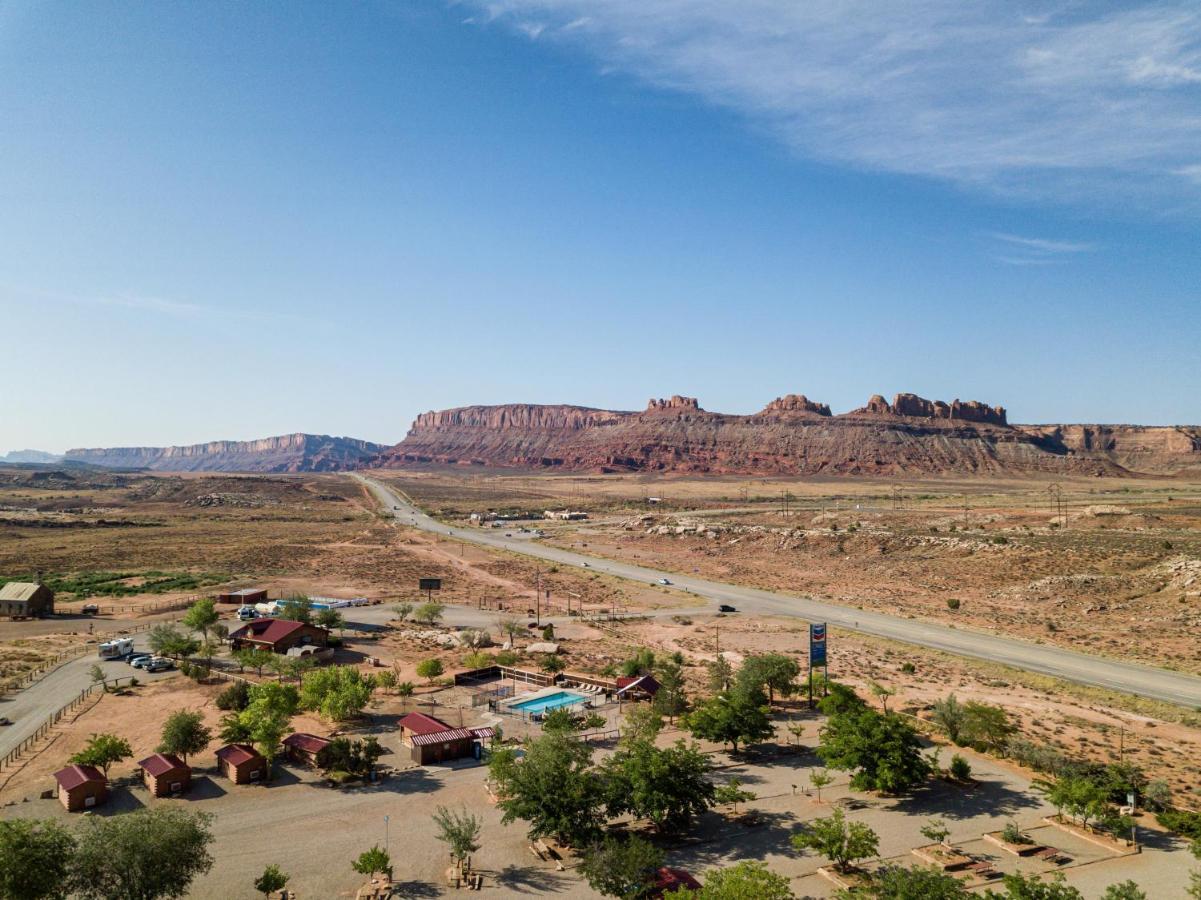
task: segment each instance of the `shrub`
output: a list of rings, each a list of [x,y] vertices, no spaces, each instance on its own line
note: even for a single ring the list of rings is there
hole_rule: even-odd
[[[244,682],[237,681],[232,683],[218,694],[215,703],[218,709],[225,710],[242,711],[249,703],[249,686]]]
[[[960,781],[965,781],[970,779],[972,772],[971,764],[961,754],[956,754],[952,756],[949,767],[949,772],[952,777]]]
[[[1009,821],[1002,830],[1001,835],[1002,839],[1010,844],[1019,845],[1028,845],[1033,843],[1032,839],[1025,835],[1014,821]]]
[[[496,654],[494,661],[497,665],[506,666],[514,666],[519,660],[518,654],[511,650],[502,650]]]
[[[902,663],[900,670],[902,674],[911,675],[916,674],[916,666],[911,662]]]
[[[946,602],[948,609],[952,610],[956,610],[960,609],[961,605],[960,599],[956,598],[948,598]]]

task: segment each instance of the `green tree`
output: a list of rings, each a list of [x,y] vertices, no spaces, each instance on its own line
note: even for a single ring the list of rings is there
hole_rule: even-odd
[[[274,762],[281,751],[283,738],[289,731],[291,718],[298,710],[300,701],[298,691],[294,686],[271,682],[255,685],[250,691],[250,704],[237,716],[247,740],[252,742],[267,761],[268,780],[273,776]]]
[[[673,660],[660,660],[654,674],[660,685],[652,701],[655,710],[662,716],[667,716],[673,723],[676,717],[686,712],[688,708],[688,701],[686,693],[682,665]]]
[[[810,783],[814,786],[817,794],[817,801],[821,803],[821,793],[822,789],[832,783],[833,777],[829,774],[828,770],[823,769],[821,770],[813,770],[809,776]]]
[[[384,751],[374,736],[369,736],[365,739],[352,741],[344,737],[336,737],[317,754],[317,764],[324,772],[344,772],[356,777],[367,777]]]
[[[441,660],[434,658],[419,661],[416,667],[416,674],[420,677],[426,678],[428,682],[432,684],[434,680],[441,676],[444,670]]]
[[[731,806],[733,813],[737,815],[737,805],[741,802],[748,802],[758,797],[754,792],[742,789],[742,782],[736,777],[732,777],[725,783],[717,786],[714,790],[714,803],[721,805],[727,805]]]
[[[627,813],[649,820],[660,833],[685,831],[695,819],[715,803],[715,787],[707,777],[710,770],[709,759],[695,747],[678,740],[673,747],[661,749],[645,739],[620,749],[605,761],[602,770],[608,793],[607,811],[613,818]]]
[[[707,665],[709,688],[715,693],[721,693],[729,691],[733,683],[734,674],[731,666],[726,657],[719,655]]]
[[[300,622],[304,624],[313,624],[314,609],[312,600],[308,597],[303,595],[296,595],[284,602],[277,604],[275,617],[281,619]]]
[[[1122,882],[1109,885],[1102,896],[1101,900],[1147,900],[1147,895],[1132,879]]]
[[[254,882],[254,888],[266,898],[284,889],[291,878],[275,864],[269,864],[262,873]]]
[[[643,741],[649,741],[653,742],[662,730],[664,724],[661,715],[652,705],[644,704],[634,704],[629,707],[623,717],[623,732],[621,740],[626,744],[631,744]]]
[[[748,656],[738,671],[737,680],[739,686],[746,690],[767,690],[769,706],[774,703],[774,697],[777,692],[786,697],[791,695],[796,689],[796,680],[800,673],[800,667],[797,661],[791,657],[777,652]]]
[[[886,866],[874,872],[870,885],[861,891],[841,892],[836,895],[840,900],[868,897],[878,900],[959,900],[973,897],[957,878],[932,867],[920,867]]]
[[[390,669],[386,669],[375,675],[375,681],[377,686],[384,690],[395,690],[398,684],[398,677],[395,671]]]
[[[170,715],[165,722],[162,731],[162,741],[156,752],[180,755],[186,763],[188,756],[202,751],[210,743],[212,736],[211,730],[203,725],[203,716],[198,712],[180,710]]]
[[[489,654],[480,650],[476,650],[466,654],[463,658],[462,665],[467,669],[481,669],[489,667],[493,664],[493,657]]]
[[[716,742],[729,743],[736,753],[740,744],[747,744],[766,739],[775,734],[769,718],[766,698],[759,690],[736,690],[718,695],[700,704],[683,719],[684,725],[695,737]]]
[[[495,753],[490,762],[490,775],[502,798],[496,805],[503,811],[503,825],[520,818],[528,824],[527,834],[532,839],[550,836],[569,846],[585,847],[598,836],[603,819],[605,785],[596,770],[591,766],[592,746],[562,732],[548,732],[530,742],[520,764],[515,764],[508,753]]]
[[[1086,826],[1090,820],[1099,818],[1105,813],[1108,806],[1108,792],[1104,787],[1083,776],[1065,776],[1048,785],[1045,781],[1036,781],[1034,786],[1045,792],[1048,801],[1055,806],[1061,816],[1065,812]]]
[[[635,900],[652,895],[657,871],[663,865],[664,855],[662,850],[642,838],[632,835],[624,838],[606,836],[603,841],[594,844],[584,852],[580,871],[592,889],[604,896]]]
[[[960,754],[957,753],[952,755],[948,770],[951,777],[960,782],[965,782],[970,779],[972,772],[971,766],[967,759]]]
[[[655,667],[656,659],[653,650],[646,648],[638,648],[632,655],[621,662],[618,668],[621,675],[628,677],[636,677],[652,673]]]
[[[396,614],[399,621],[404,622],[410,615],[413,612],[414,604],[408,601],[394,604],[393,610]]]
[[[277,659],[278,655],[261,648],[244,648],[234,652],[234,657],[241,667],[254,669],[257,675],[261,677],[264,668]]]
[[[148,638],[148,643],[152,651],[158,655],[171,657],[179,659],[188,657],[196,653],[200,647],[200,643],[194,639],[185,635],[174,626],[169,624],[162,624],[154,627],[150,632]]]
[[[214,863],[208,849],[213,839],[210,829],[211,815],[169,806],[156,806],[119,816],[87,818],[78,833],[78,849],[72,865],[71,887],[74,896],[88,900],[155,900],[186,897],[193,878],[208,872]]]
[[[389,854],[378,846],[374,846],[363,853],[352,863],[352,869],[357,872],[368,877],[373,876],[377,873],[388,873],[392,870]]]
[[[181,621],[183,625],[193,631],[201,634],[206,641],[211,630],[219,621],[220,617],[215,605],[215,601],[211,598],[202,598],[194,603],[185,614]]]
[[[939,818],[933,818],[924,826],[920,829],[920,833],[926,838],[931,841],[938,844],[945,844],[950,833],[950,829],[946,825],[945,821]]]
[[[128,741],[110,733],[93,733],[84,749],[71,756],[69,761],[75,764],[99,767],[107,780],[110,766],[132,756],[132,749]]]
[[[875,790],[890,794],[903,793],[926,779],[931,769],[929,761],[922,755],[919,737],[910,726],[894,714],[883,715],[869,708],[864,708],[856,712],[839,713],[830,718],[821,733],[818,753],[827,767],[854,772],[850,785],[857,790]]]
[[[546,672],[551,674],[563,671],[566,667],[564,660],[556,654],[544,654],[539,663],[541,669]]]
[[[827,717],[833,717],[840,714],[861,712],[867,708],[867,704],[854,690],[847,686],[833,681],[825,681],[824,688],[827,693],[818,703],[819,710]]]
[[[791,900],[795,897],[786,877],[773,872],[761,861],[745,860],[733,866],[708,872],[702,889],[691,893],[692,900]]]
[[[344,616],[336,609],[327,607],[318,610],[314,618],[316,624],[330,632],[343,629],[345,626],[345,621]]]
[[[1044,881],[1036,875],[1025,875],[1017,873],[1004,875],[1003,882],[1005,893],[999,894],[990,890],[983,895],[989,900],[1083,900],[1083,896],[1077,889],[1066,884],[1062,873],[1055,873],[1050,881]]]
[[[251,735],[250,728],[243,722],[240,712],[229,712],[219,720],[217,734],[220,741],[225,744],[242,743],[247,743],[251,741]]]
[[[974,701],[970,701],[962,706],[962,722],[959,736],[961,740],[980,750],[995,752],[1005,749],[1009,736],[1015,732],[1014,725],[1009,722],[1007,713],[1002,707]]]
[[[895,695],[896,691],[886,686],[875,681],[870,681],[869,687],[873,695],[881,701],[882,712],[887,713],[887,703],[888,699]]]
[[[957,696],[953,693],[945,698],[934,702],[931,716],[933,723],[946,733],[949,740],[956,744],[960,743],[960,735],[965,723],[965,713],[963,705],[958,702]]]
[[[415,692],[415,687],[412,682],[406,681],[397,683],[396,692],[399,697],[404,698],[412,697]]]
[[[89,676],[93,685],[100,685],[106,694],[108,690],[107,683],[107,677],[102,667],[98,664],[93,664],[89,670]]]
[[[64,900],[68,895],[67,877],[75,850],[75,840],[66,828],[51,820],[12,819],[0,822],[0,896],[12,900]]]
[[[841,871],[845,871],[859,860],[875,856],[878,851],[878,836],[869,826],[860,822],[848,822],[842,810],[837,809],[831,817],[815,819],[791,836],[792,847],[799,851],[811,849],[825,856]]]
[[[480,849],[479,839],[481,828],[481,821],[464,808],[458,813],[441,806],[437,806],[432,818],[438,830],[436,837],[446,844],[452,858],[461,865],[468,856]]]
[[[369,701],[375,685],[374,680],[353,666],[334,666],[314,671],[305,679],[300,688],[300,708],[318,712],[327,719],[336,722],[344,722],[358,717]]]
[[[413,614],[413,619],[416,623],[432,626],[436,624],[442,619],[444,611],[444,605],[436,601],[430,601],[423,603],[417,607]]]

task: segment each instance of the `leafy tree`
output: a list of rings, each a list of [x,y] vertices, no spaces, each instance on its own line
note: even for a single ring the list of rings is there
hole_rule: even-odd
[[[234,658],[242,668],[251,668],[255,670],[257,675],[261,676],[264,668],[269,666],[279,656],[271,651],[259,648],[242,648],[234,653]]]
[[[858,790],[875,790],[890,794],[902,793],[926,779],[930,773],[930,763],[922,754],[918,735],[908,724],[895,715],[883,715],[865,707],[857,712],[847,712],[833,715],[822,730],[818,753],[829,768],[853,771],[851,786]]]
[[[660,833],[684,831],[714,803],[715,787],[707,777],[711,767],[707,757],[696,748],[679,741],[671,748],[661,749],[644,740],[620,749],[604,762],[602,770],[607,783],[609,816],[617,817],[626,813],[649,820]]]
[[[247,743],[251,741],[251,730],[243,721],[238,712],[230,712],[221,718],[218,724],[218,737],[224,744],[239,743]]]
[[[247,740],[252,741],[267,762],[268,780],[272,776],[275,760],[282,748],[282,739],[288,733],[291,718],[299,708],[299,693],[294,686],[269,682],[253,686],[250,693],[250,704],[237,716]]]
[[[409,616],[413,612],[414,604],[406,601],[394,605],[393,610],[396,614],[399,621],[404,622]]]
[[[511,617],[501,617],[498,621],[498,628],[500,632],[512,646],[516,646],[516,639],[523,633],[524,629],[521,623],[518,619]]]
[[[389,854],[378,846],[374,846],[363,853],[352,863],[352,869],[369,878],[377,873],[388,873],[391,869],[391,864]]]
[[[212,736],[211,730],[204,726],[202,713],[180,710],[170,715],[165,722],[162,731],[162,741],[156,752],[180,755],[185,762],[190,754],[199,753],[210,743]]]
[[[582,728],[582,719],[565,707],[558,707],[545,714],[542,721],[544,732],[576,733]]]
[[[220,616],[216,608],[215,601],[211,598],[202,598],[194,603],[185,614],[181,621],[184,626],[195,632],[199,632],[206,641],[211,630],[219,621]]]
[[[546,672],[551,674],[561,672],[566,668],[566,664],[562,658],[555,654],[545,654],[541,659],[539,664],[541,669]]]
[[[876,900],[958,900],[972,897],[957,878],[932,867],[922,867],[906,868],[902,866],[886,866],[873,873],[871,884],[860,892],[847,892],[836,895],[841,900],[863,897],[870,897]]]
[[[660,688],[656,693],[652,702],[654,709],[662,716],[666,716],[674,722],[675,717],[687,712],[688,704],[683,675],[682,665],[672,660],[660,660],[655,675],[660,684]]]
[[[100,768],[106,780],[112,764],[132,757],[132,749],[128,741],[110,733],[93,733],[84,749],[70,757],[70,762],[74,764],[95,766]]]
[[[413,620],[418,623],[430,626],[437,624],[442,618],[444,610],[444,605],[436,601],[430,601],[423,603],[417,607],[413,614]]]
[[[630,707],[624,716],[622,742],[627,744],[631,744],[643,741],[653,742],[663,728],[664,723],[660,714],[653,705],[635,704]]]
[[[479,841],[481,826],[481,821],[464,808],[461,812],[455,812],[438,805],[432,818],[438,829],[436,837],[447,845],[451,856],[457,863],[462,864],[466,857],[480,849]]]
[[[480,669],[488,667],[493,664],[493,658],[490,654],[477,650],[469,653],[464,656],[462,662],[463,666],[468,669]]]
[[[108,690],[107,683],[107,677],[102,667],[98,664],[93,664],[89,670],[89,676],[93,685],[100,684],[103,690],[106,694]]]
[[[717,786],[714,790],[714,803],[731,806],[733,812],[737,815],[737,803],[742,802],[748,802],[758,797],[754,792],[742,789],[742,782],[737,777],[732,777],[724,784]]]
[[[696,737],[707,740],[730,744],[736,753],[740,744],[747,744],[766,739],[774,735],[774,730],[769,719],[765,696],[757,690],[736,690],[715,696],[699,705],[684,718],[684,726]]]
[[[932,713],[932,721],[947,734],[949,740],[958,745],[965,722],[966,717],[963,705],[958,702],[957,696],[953,693],[945,698],[934,702]]]
[[[249,704],[249,685],[243,681],[235,681],[220,692],[215,700],[215,704],[218,709],[240,711]]]
[[[735,865],[708,873],[701,890],[692,892],[691,900],[793,900],[794,896],[787,878],[771,871],[762,861],[746,860]]]
[[[404,681],[397,684],[396,689],[397,695],[403,698],[410,698],[415,692],[415,687],[412,682]]]
[[[767,690],[769,706],[774,703],[774,696],[777,691],[783,696],[790,696],[796,688],[795,680],[800,675],[800,668],[796,659],[776,652],[749,656],[740,667],[737,678],[739,686],[747,690]]]
[[[1065,812],[1087,826],[1089,820],[1102,816],[1106,811],[1108,793],[1104,787],[1087,778],[1079,776],[1065,776],[1048,785],[1046,782],[1036,781],[1035,786],[1045,792],[1049,802],[1054,805],[1061,816]]]
[[[398,684],[398,677],[395,671],[390,669],[386,669],[380,672],[375,675],[375,682],[378,687],[385,690],[394,690]]]
[[[633,835],[623,838],[608,836],[585,851],[579,870],[592,889],[604,896],[635,900],[649,896],[653,893],[656,873],[663,864],[664,855],[662,850],[642,838]]]
[[[549,835],[570,846],[585,847],[598,836],[603,819],[605,787],[600,775],[591,767],[592,746],[562,732],[547,732],[529,743],[522,762],[516,765],[507,752],[494,754],[490,763],[490,774],[502,798],[496,805],[503,811],[503,825],[519,819],[528,823],[527,833],[532,840]]]
[[[896,691],[886,686],[875,681],[871,681],[869,686],[872,694],[881,701],[882,711],[887,715],[887,702],[889,698],[895,695]]]
[[[494,663],[501,666],[515,666],[519,659],[518,654],[510,650],[502,650],[495,655]]]
[[[707,667],[710,690],[716,693],[722,693],[730,690],[734,676],[733,670],[727,659],[719,654]]]
[[[193,878],[208,872],[214,863],[208,848],[214,838],[210,830],[211,815],[169,806],[156,806],[121,816],[87,818],[78,832],[78,848],[72,866],[71,887],[74,896],[88,900],[155,900],[186,897]]]
[[[1147,900],[1147,895],[1132,879],[1122,882],[1109,885],[1102,896],[1101,900]]]
[[[328,607],[318,610],[314,618],[316,624],[330,632],[341,629],[345,627],[345,621],[344,616],[336,609]]]
[[[12,819],[0,822],[0,897],[16,900],[64,900],[68,895],[67,876],[75,849],[75,840],[66,828],[51,820]]]
[[[1003,876],[1004,894],[999,894],[990,890],[983,895],[988,900],[1083,900],[1083,896],[1077,889],[1066,884],[1062,873],[1055,873],[1051,881],[1043,881],[1036,875],[1025,875],[1018,873]]]
[[[432,684],[436,678],[440,677],[444,671],[442,661],[436,658],[431,658],[419,662],[416,667],[416,674],[420,677],[426,678],[428,682]]]
[[[1104,770],[1102,781],[1109,794],[1109,801],[1124,805],[1128,794],[1134,794],[1137,800],[1145,796],[1145,792],[1148,786],[1148,778],[1139,766],[1129,763],[1120,762],[1108,764]]]
[[[810,773],[809,778],[810,782],[816,790],[818,802],[821,802],[821,793],[822,789],[832,783],[833,777],[829,774],[828,770],[823,769],[821,770],[814,770]]]
[[[959,754],[953,754],[949,766],[949,774],[958,781],[965,782],[971,777],[972,769],[970,764],[966,758]]]
[[[369,736],[361,740],[352,741],[344,737],[336,737],[318,753],[316,761],[321,770],[345,772],[360,778],[367,777],[384,751],[374,736]]]
[[[963,719],[960,732],[960,739],[978,749],[996,752],[1004,748],[1010,735],[1016,730],[1009,721],[1007,713],[1002,707],[974,701],[970,701],[962,706]]]
[[[176,658],[185,658],[194,654],[200,649],[200,642],[183,634],[174,625],[162,624],[154,627],[150,632],[148,638],[148,643],[152,651],[158,655]]]
[[[819,710],[829,718],[842,713],[857,712],[867,709],[867,704],[854,690],[847,686],[836,682],[826,681],[824,686],[827,693],[818,703]]]
[[[938,844],[945,844],[950,832],[944,820],[937,818],[933,818],[924,826],[920,829],[920,833],[926,838],[931,841]]]
[[[842,810],[838,808],[831,817],[814,819],[789,839],[796,850],[812,849],[831,860],[839,870],[845,871],[857,861],[876,855],[878,851],[878,836],[869,826],[860,822],[848,822]]]
[[[313,671],[300,687],[300,706],[305,709],[316,711],[330,721],[341,722],[358,717],[369,701],[375,685],[374,680],[353,666],[335,666]]]
[[[1155,810],[1164,810],[1171,807],[1172,797],[1172,791],[1170,785],[1165,780],[1157,779],[1149,783],[1144,792],[1144,800]]]
[[[275,864],[270,864],[265,869],[262,875],[257,878],[254,883],[254,888],[266,898],[284,889],[291,878]]]
[[[313,624],[314,611],[312,599],[303,595],[296,595],[286,602],[277,604],[276,617],[281,619],[300,622],[309,625]]]
[[[653,650],[646,648],[639,648],[629,657],[621,662],[618,668],[621,675],[628,677],[636,677],[652,673],[655,667],[656,658]]]

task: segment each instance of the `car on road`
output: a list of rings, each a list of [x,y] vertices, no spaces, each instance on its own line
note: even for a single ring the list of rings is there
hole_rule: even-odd
[[[587,562],[583,562],[582,561],[581,566],[585,568],[590,568],[590,564]]]
[[[160,657],[156,657],[149,660],[143,667],[147,672],[158,672],[172,669],[174,665],[172,661],[168,659]]]
[[[137,654],[128,658],[128,664],[135,668],[145,668],[146,666],[153,658],[153,654]]]
[[[721,604],[719,607],[719,611],[725,613],[733,613],[738,611],[734,606],[726,604]]]
[[[12,724],[12,720],[7,717],[0,717],[0,726],[6,726]]]
[[[670,585],[673,583],[669,579],[665,578],[658,578],[658,584],[663,585]]]
[[[513,536],[512,532],[506,532],[505,535],[505,537],[509,538],[513,537]]]

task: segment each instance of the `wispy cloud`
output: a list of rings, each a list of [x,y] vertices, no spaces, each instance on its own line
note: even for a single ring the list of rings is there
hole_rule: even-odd
[[[899,4],[861,0],[461,0],[496,21],[543,41],[554,40],[592,55],[601,66],[625,72],[660,87],[687,92],[771,126],[792,148],[806,156],[871,170],[914,174],[1016,195],[1105,203],[1177,204],[1196,184],[1189,168],[1201,158],[1201,8],[1191,1],[1129,5],[1028,0],[1017,7],[1006,0],[969,4],[958,0],[915,0]]]
[[[1096,251],[1096,245],[1088,242],[1031,237],[1002,232],[994,232],[986,235],[992,241],[1000,244],[999,252],[994,255],[995,260],[1007,265],[1018,266],[1045,266],[1063,263],[1077,255]]]
[[[1089,252],[1095,249],[1095,245],[1090,243],[1027,237],[1005,233],[994,233],[990,236],[997,240],[1021,247],[1026,250],[1044,254],[1075,254]]]

